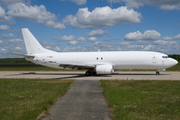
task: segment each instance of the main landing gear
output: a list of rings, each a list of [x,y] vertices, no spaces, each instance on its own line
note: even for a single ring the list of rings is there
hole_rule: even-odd
[[[86,71],[85,75],[87,76],[96,75],[96,72],[94,72],[89,70],[87,71]]]

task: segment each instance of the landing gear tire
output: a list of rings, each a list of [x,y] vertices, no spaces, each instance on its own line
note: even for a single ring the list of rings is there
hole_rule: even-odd
[[[157,70],[156,75],[160,75],[159,70],[158,72]]]
[[[91,76],[92,75],[91,71],[86,71],[85,75],[87,76]]]

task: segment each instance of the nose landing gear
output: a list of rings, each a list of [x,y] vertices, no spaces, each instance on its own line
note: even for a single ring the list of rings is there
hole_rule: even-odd
[[[160,72],[158,71],[156,71],[156,75],[160,75]]]

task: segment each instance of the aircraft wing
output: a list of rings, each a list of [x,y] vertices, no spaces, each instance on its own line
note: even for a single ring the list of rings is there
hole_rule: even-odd
[[[91,69],[94,69],[95,67],[95,65],[90,65],[82,64],[68,63],[62,63],[64,64],[60,64],[59,67],[64,67],[64,69],[68,68],[72,69],[76,69],[80,70],[87,69],[85,70],[89,69],[87,70]]]

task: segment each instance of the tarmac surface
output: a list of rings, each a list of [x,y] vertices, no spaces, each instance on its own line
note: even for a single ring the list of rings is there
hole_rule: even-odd
[[[105,101],[99,81],[95,80],[85,80],[87,81],[81,80],[77,80],[71,87],[66,94],[59,99],[58,100],[47,113],[51,115],[49,115],[42,119],[43,120],[110,120],[110,112],[107,105],[106,101]]]
[[[0,72],[0,78],[25,78],[32,79],[36,78],[45,79],[67,79],[84,80],[110,80],[114,79],[121,80],[180,80],[180,72],[160,72],[160,75],[156,75],[155,72],[156,71],[149,72],[145,71],[137,72],[115,72],[114,74],[106,75],[101,75],[87,76],[86,77],[85,72],[70,72],[64,71],[66,72],[58,71],[60,72],[48,71],[39,71],[35,72],[23,71],[4,71]]]

